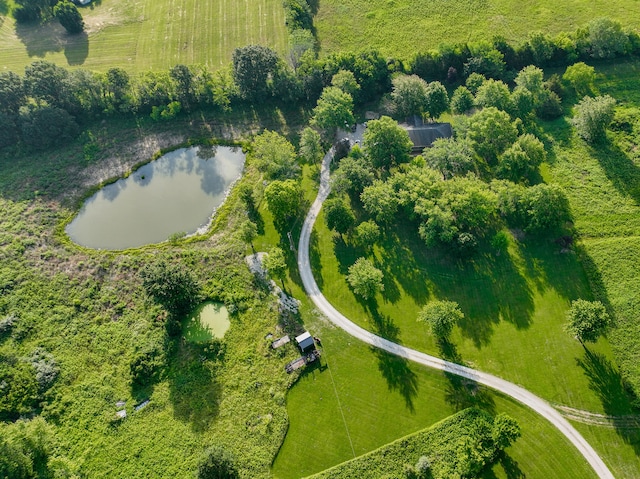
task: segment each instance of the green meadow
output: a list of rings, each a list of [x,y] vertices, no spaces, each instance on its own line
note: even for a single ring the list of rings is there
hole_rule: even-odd
[[[487,40],[499,35],[511,41],[525,40],[531,32],[541,31],[550,34],[573,31],[595,18],[606,17],[620,21],[625,26],[636,27],[640,25],[640,5],[633,0],[616,2],[571,0],[564,2],[555,2],[551,0],[516,2],[507,0],[321,0],[315,22],[323,52],[356,51],[366,47],[376,49],[390,57],[408,60],[417,52],[436,48],[441,44]]]
[[[177,64],[205,64],[213,70],[230,63],[233,49],[251,44],[266,45],[281,53],[285,51],[288,39],[284,19],[284,12],[280,0],[262,0],[247,2],[228,0],[188,0],[180,2],[146,0],[130,2],[119,2],[115,0],[98,0],[80,9],[86,25],[86,33],[70,37],[56,21],[43,25],[17,25],[11,16],[0,17],[0,66],[21,73],[26,65],[41,58],[65,66],[101,71],[117,66],[132,72],[167,69]]]

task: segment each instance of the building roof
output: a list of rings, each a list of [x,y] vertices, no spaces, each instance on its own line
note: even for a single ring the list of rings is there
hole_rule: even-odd
[[[419,116],[415,116],[406,123],[400,124],[407,132],[413,144],[413,151],[421,150],[432,145],[435,140],[441,138],[447,138],[453,136],[453,132],[450,123],[424,123]]]
[[[314,345],[314,341],[313,338],[309,332],[306,332],[296,337],[295,339],[301,349],[304,350],[309,347]]]

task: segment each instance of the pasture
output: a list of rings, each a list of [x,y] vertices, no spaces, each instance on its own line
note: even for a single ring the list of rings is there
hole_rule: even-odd
[[[540,31],[554,35],[560,32],[574,31],[594,18],[605,17],[620,21],[625,26],[640,27],[640,5],[633,0],[619,2],[571,0],[564,2],[556,2],[552,0],[517,2],[507,0],[321,0],[315,22],[324,54],[342,51],[356,51],[366,48],[379,49],[384,55],[408,61],[416,52],[437,48],[442,43],[450,44],[460,42],[490,40],[497,34],[511,41],[524,40],[531,32]]]
[[[188,0],[181,2],[146,0],[119,2],[115,0],[98,0],[80,9],[86,25],[86,33],[74,36],[68,35],[56,20],[42,26],[30,25],[16,25],[11,17],[0,17],[0,68],[23,72],[24,66],[36,60],[45,59],[63,66],[80,67],[101,72],[116,66],[132,72],[167,69],[177,64],[204,64],[214,70],[229,63],[234,49],[250,44],[266,45],[281,53],[286,49],[288,36],[284,21],[284,12],[280,0],[260,0],[248,2],[229,0]]]

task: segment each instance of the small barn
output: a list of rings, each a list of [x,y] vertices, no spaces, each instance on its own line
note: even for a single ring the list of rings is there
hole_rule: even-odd
[[[302,353],[304,354],[315,349],[315,343],[313,338],[309,332],[305,332],[294,339],[300,348]]]
[[[413,144],[411,153],[415,155],[421,153],[426,147],[430,147],[436,139],[443,138],[448,138],[453,136],[453,131],[450,123],[425,123],[421,117],[417,115],[400,125],[406,130]]]

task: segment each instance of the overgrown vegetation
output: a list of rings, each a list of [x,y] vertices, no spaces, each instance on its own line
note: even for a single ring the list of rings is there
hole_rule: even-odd
[[[342,479],[359,478],[364,476],[381,477],[387,476],[413,478],[424,478],[435,477],[445,479],[464,477],[476,477],[499,457],[502,451],[519,437],[520,431],[517,422],[505,415],[500,415],[494,418],[486,412],[471,408],[460,412],[426,430],[417,433],[394,442],[377,450],[312,477],[316,479],[327,478],[338,478]]]

